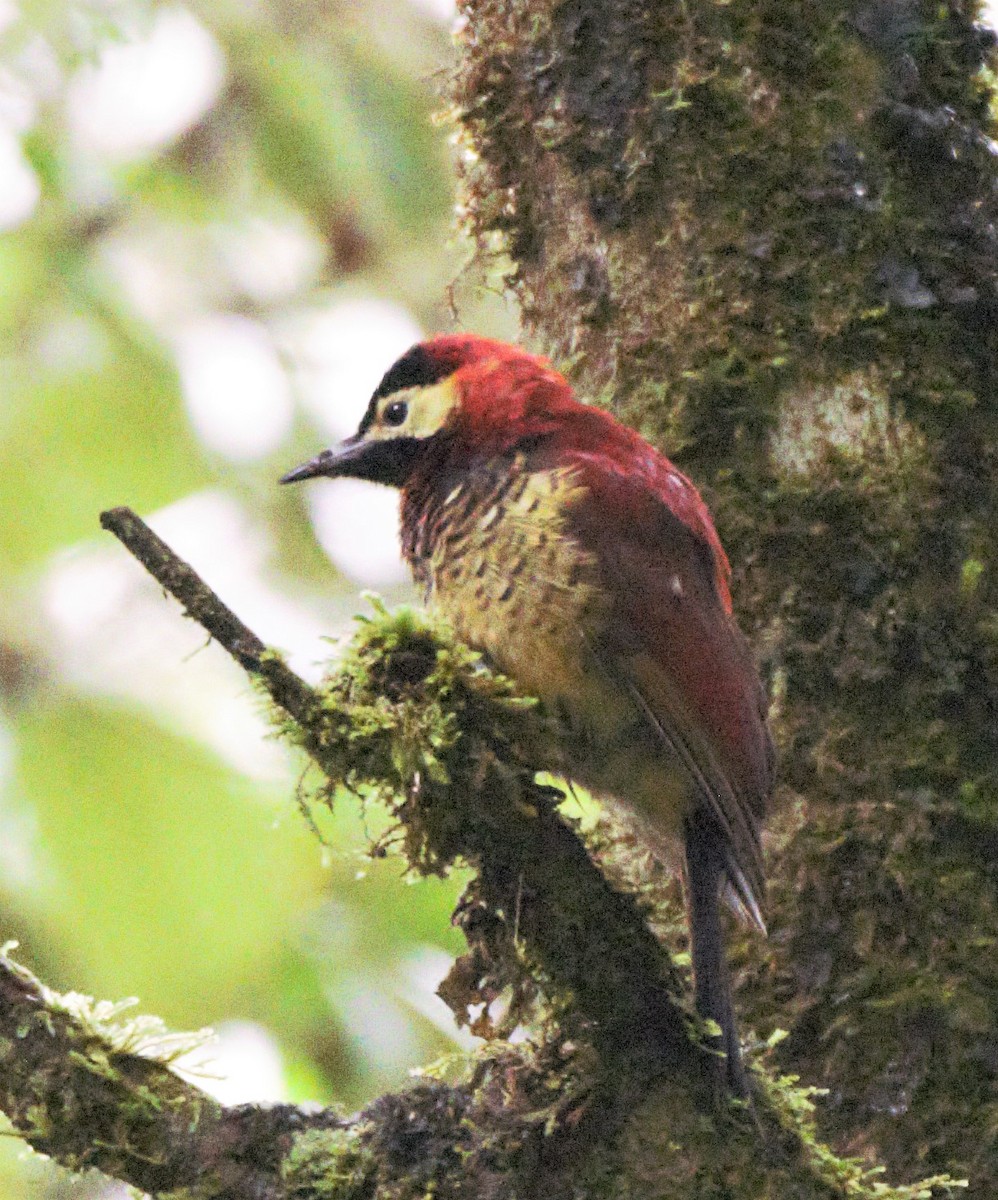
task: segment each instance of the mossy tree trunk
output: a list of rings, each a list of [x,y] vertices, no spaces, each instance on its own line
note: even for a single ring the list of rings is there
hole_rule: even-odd
[[[462,58],[453,91],[466,145],[464,184],[467,220],[485,252],[505,250],[529,329],[589,397],[612,408],[667,450],[707,491],[734,566],[736,606],[768,672],[782,755],[779,813],[772,823],[770,941],[742,945],[739,1003],[745,1025],[790,1030],[779,1052],[783,1065],[830,1090],[821,1117],[831,1139],[881,1157],[896,1177],[943,1168],[970,1176],[972,1196],[998,1195],[998,571],[998,318],[995,148],[990,139],[992,38],[970,0],[477,0],[463,4]]]

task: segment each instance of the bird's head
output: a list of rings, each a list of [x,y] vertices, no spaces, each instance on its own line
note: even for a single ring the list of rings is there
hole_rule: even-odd
[[[281,477],[284,484],[315,477],[353,477],[404,488],[414,472],[443,446],[454,447],[465,456],[491,456],[513,448],[523,439],[541,437],[556,426],[565,409],[579,409],[565,380],[546,361],[509,344],[472,335],[440,335],[411,347],[387,372],[372,396],[356,434]]]

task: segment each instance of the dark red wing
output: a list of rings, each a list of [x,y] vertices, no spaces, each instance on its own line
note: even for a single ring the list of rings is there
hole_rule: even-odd
[[[765,722],[762,691],[749,649],[727,608],[726,563],[707,511],[692,485],[675,473],[692,495],[683,497],[678,512],[696,512],[698,528],[692,528],[647,484],[585,453],[573,457],[587,492],[568,515],[572,532],[595,556],[602,569],[604,586],[612,596],[614,618],[607,635],[594,649],[603,665],[632,695],[669,750],[681,760],[701,801],[713,812],[729,843],[729,879],[751,919],[761,924],[759,912],[764,889],[759,832],[772,784],[772,748]]]

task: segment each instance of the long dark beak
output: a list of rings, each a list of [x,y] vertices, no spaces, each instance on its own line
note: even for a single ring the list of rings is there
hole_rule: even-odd
[[[330,478],[347,477],[375,482],[400,488],[405,484],[422,453],[425,442],[411,437],[399,437],[369,440],[360,433],[347,439],[336,448],[324,451],[316,457],[284,475],[279,482],[286,484],[320,476]]]
[[[338,448],[324,450],[317,456],[283,475],[279,481],[282,485],[320,476],[333,477],[351,474],[351,468],[369,448],[355,437],[345,440]]]

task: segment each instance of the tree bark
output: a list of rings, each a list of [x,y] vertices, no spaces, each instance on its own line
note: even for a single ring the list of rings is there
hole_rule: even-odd
[[[644,430],[707,490],[735,570],[735,602],[768,674],[782,757],[780,796],[769,844],[770,942],[743,946],[738,1006],[750,1026],[790,1030],[777,1053],[784,1066],[829,1089],[820,1127],[838,1143],[884,1160],[896,1177],[944,1167],[970,1177],[972,1197],[997,1194],[998,935],[998,645],[996,551],[996,162],[991,114],[994,35],[976,25],[977,4],[675,0],[478,0],[466,3],[454,102],[465,140],[463,208],[483,252],[509,255],[509,280],[535,338],[570,371],[582,392]]]

